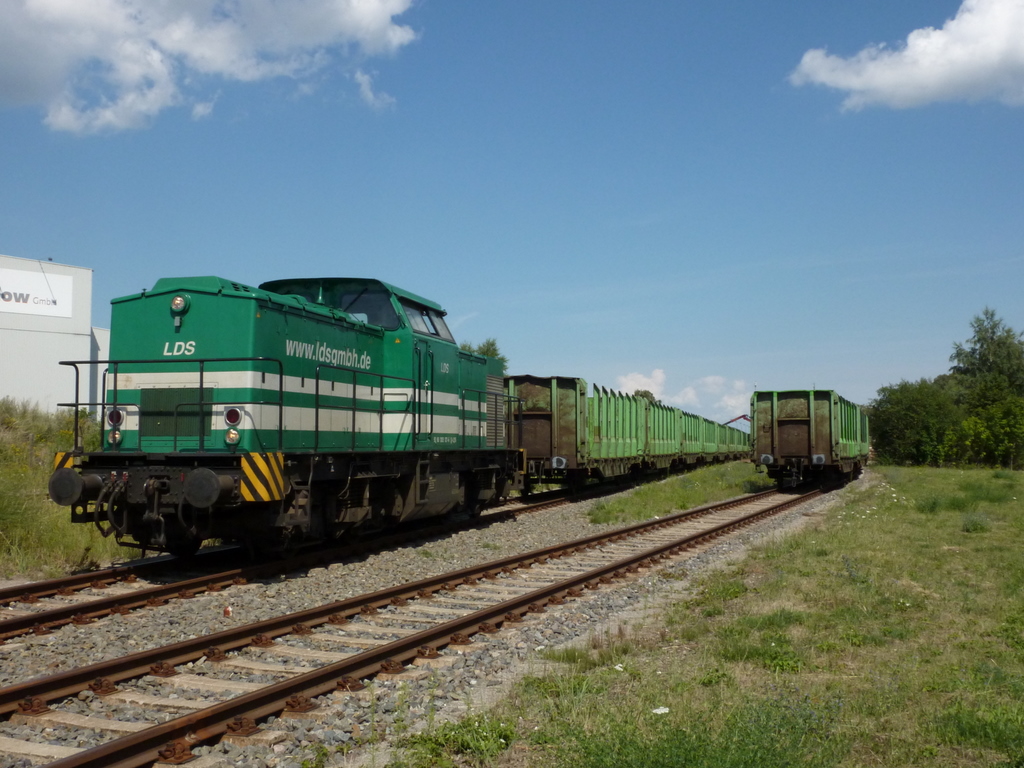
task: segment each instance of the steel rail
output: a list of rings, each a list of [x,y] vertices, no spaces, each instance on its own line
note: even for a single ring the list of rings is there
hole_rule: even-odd
[[[745,526],[822,493],[815,491],[713,527],[652,548],[433,627],[251,693],[243,694],[200,711],[165,722],[51,763],[51,768],[137,768],[161,760],[161,753],[188,757],[190,746],[222,736],[232,724],[246,718],[256,721],[289,709],[296,695],[304,701],[338,690],[350,690],[350,681],[385,671],[395,662],[403,663],[419,656],[421,648],[437,649],[452,642],[456,635],[470,636],[479,632],[492,632],[507,621],[514,621],[524,613],[544,611],[542,603],[556,602],[575,589],[592,588],[626,574],[626,569],[638,570],[642,563],[651,564],[736,528]]]
[[[104,569],[94,570],[46,580],[31,582],[0,588],[0,605],[7,605],[21,601],[27,596],[39,598],[65,594],[65,590],[80,590],[92,586],[97,582],[107,585],[124,581],[167,567],[166,557],[163,562],[143,563],[135,565],[122,565]]]

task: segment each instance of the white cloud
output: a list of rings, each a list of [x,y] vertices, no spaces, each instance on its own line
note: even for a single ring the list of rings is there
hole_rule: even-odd
[[[872,104],[880,104],[896,108],[908,108],[941,101],[975,101],[994,99],[1009,105],[1024,105],[1024,0],[964,0],[955,17],[946,21],[941,29],[927,27],[913,31],[898,48],[890,48],[884,45],[870,45],[851,58],[830,55],[825,49],[808,50],[789,79],[794,85],[817,84],[848,92],[843,104],[845,109],[859,109]]]
[[[247,82],[282,76],[301,80],[346,55],[360,60],[370,56],[393,54],[416,38],[416,32],[394,20],[411,7],[411,0],[91,0],[8,0],[0,4],[0,103],[46,105],[48,125],[57,130],[91,132],[141,127],[166,108],[192,103],[194,117],[208,115],[211,99],[190,96],[187,91],[210,78]],[[356,80],[362,94],[375,108],[392,102],[390,95],[373,93],[371,81]]]
[[[373,89],[372,77],[361,70],[357,70],[353,76],[359,87],[360,95],[364,102],[375,109],[383,109],[391,106],[395,103],[395,99],[386,93],[380,92],[375,92]]]
[[[212,100],[211,101],[201,102],[196,102],[192,108],[192,118],[195,120],[199,120],[209,116],[212,113],[215,102],[216,101]]]
[[[701,390],[711,394],[717,394],[725,388],[726,384],[726,380],[724,377],[711,375],[698,380],[697,385]]]
[[[718,375],[710,375],[698,379],[674,394],[666,394],[667,377],[663,369],[654,369],[650,375],[637,372],[633,372],[617,377],[617,384],[620,391],[631,394],[638,389],[648,390],[658,399],[668,404],[685,409],[700,409],[706,414],[721,420],[728,419],[749,411],[749,405],[752,389],[744,380],[730,380]]]
[[[663,369],[655,369],[650,376],[636,372],[617,377],[618,390],[630,394],[639,389],[646,390],[652,393],[656,399],[662,399],[666,375]]]
[[[695,407],[700,405],[700,397],[696,388],[689,385],[675,395],[671,396],[667,398],[669,402],[682,408],[691,407]]]

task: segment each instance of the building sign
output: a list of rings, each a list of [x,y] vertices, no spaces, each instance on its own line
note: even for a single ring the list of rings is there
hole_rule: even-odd
[[[48,274],[41,272],[5,269],[0,268],[0,312],[71,318],[72,312],[73,278],[66,275]]]

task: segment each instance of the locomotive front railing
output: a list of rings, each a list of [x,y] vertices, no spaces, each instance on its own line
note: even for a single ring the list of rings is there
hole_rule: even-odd
[[[115,452],[132,450],[108,444],[107,436],[112,427],[107,421],[108,411],[117,408],[131,415],[138,425],[138,450],[143,450],[144,440],[162,437],[169,440],[171,451],[178,452],[183,440],[196,440],[195,452],[206,453],[212,433],[212,417],[216,406],[275,406],[277,413],[276,450],[300,447],[285,444],[285,388],[284,365],[280,359],[265,357],[226,357],[185,360],[131,359],[60,362],[75,371],[75,401],[58,405],[74,408],[74,453],[84,453],[82,424],[83,409],[99,409],[102,445]],[[411,420],[410,447],[414,447],[417,431],[417,410],[428,403],[416,397],[417,382],[409,378],[372,373],[359,369],[323,364],[317,366],[314,381],[314,425],[311,451],[319,451],[325,444],[322,414],[328,411],[350,412],[350,428],[346,447],[333,444],[329,447],[357,451],[357,441],[371,433],[358,431],[359,414],[373,414],[377,419],[376,450],[385,450],[386,417],[391,414],[407,416]],[[502,392],[466,389],[460,395],[461,449],[469,445],[467,405],[473,404],[484,417],[477,422],[482,429],[478,445],[493,448],[518,447],[522,440],[522,400]],[[136,365],[183,368],[193,368],[198,374],[197,388],[187,387],[196,396],[188,402],[175,402],[147,410],[143,403],[122,401],[122,377],[139,371],[122,372],[123,367]],[[209,371],[211,365],[246,362],[271,365],[276,371],[255,370],[250,373],[277,377],[277,387],[266,391],[272,396],[256,399],[218,399],[207,383],[213,375],[224,371]],[[104,365],[101,400],[87,401],[81,398],[82,367]],[[341,404],[329,403],[326,398],[336,396],[324,391],[327,384],[351,386],[351,397]],[[170,434],[149,434],[159,429],[146,421],[167,413],[171,416]],[[393,399],[396,388],[410,393],[398,409]],[[183,424],[191,419],[196,421],[195,434],[187,434]],[[258,435],[270,429],[258,423],[254,430]],[[395,436],[397,445],[405,431],[401,429]],[[360,396],[360,389],[369,390],[370,397]],[[149,388],[134,391],[149,392]]]
[[[205,415],[212,414],[213,406],[229,404],[205,397],[206,365],[241,362],[266,363],[276,366],[278,381],[276,402],[267,399],[251,400],[231,399],[230,405],[276,405],[278,411],[277,436],[277,449],[283,448],[284,404],[284,367],[281,359],[265,357],[225,357],[220,358],[160,360],[148,359],[135,359],[84,361],[61,361],[60,364],[74,368],[75,384],[75,401],[71,403],[58,403],[59,407],[73,407],[75,411],[74,428],[74,453],[81,454],[83,450],[80,421],[83,408],[100,408],[101,437],[106,437],[109,426],[107,422],[107,411],[116,408],[138,410],[139,428],[138,433],[139,449],[142,450],[142,440],[147,436],[143,427],[143,411],[140,403],[119,402],[119,366],[128,365],[181,366],[198,366],[198,401],[186,403],[178,403],[173,406],[173,431],[171,435],[172,451],[178,451],[181,411],[186,408],[198,410],[198,453],[206,452],[206,432]],[[95,366],[106,365],[103,376],[103,389],[100,402],[82,402],[81,397],[81,372],[79,366]],[[109,373],[113,378],[112,399],[108,400],[106,380]],[[267,371],[253,371],[261,374],[265,383]],[[120,450],[120,446],[111,446],[115,451]],[[265,430],[261,427],[257,427],[257,433]]]

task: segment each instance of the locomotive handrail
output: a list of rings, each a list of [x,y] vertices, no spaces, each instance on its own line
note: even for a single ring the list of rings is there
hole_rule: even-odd
[[[522,443],[522,418],[523,402],[522,398],[510,395],[502,391],[491,391],[466,388],[461,390],[460,398],[462,403],[461,408],[463,415],[466,411],[467,393],[478,395],[483,395],[483,401],[485,408],[484,425],[494,424],[503,426],[507,435],[512,436],[514,431],[515,443],[510,445],[506,440],[506,445],[500,446],[487,444],[486,447],[495,447],[518,448]],[[505,399],[500,412],[504,415],[492,419],[486,405],[493,399],[497,405],[500,399]],[[462,447],[466,448],[466,419],[463,418],[461,427]],[[478,406],[482,402],[479,398],[475,400]],[[485,434],[484,439],[486,444],[488,440]]]
[[[198,408],[201,423],[205,407],[217,404],[215,400],[206,401],[203,394],[205,379],[205,365],[211,363],[256,362],[272,363],[277,366],[278,385],[277,400],[278,413],[277,446],[279,451],[283,446],[284,367],[280,358],[259,357],[227,357],[188,359],[136,359],[73,361],[60,361],[60,365],[73,367],[75,377],[75,403],[57,403],[58,407],[71,407],[75,409],[74,431],[73,435],[75,456],[83,452],[80,424],[81,407],[100,407],[100,425],[106,425],[106,413],[108,408],[131,406],[140,408],[140,423],[139,428],[140,448],[142,435],[141,422],[141,407],[133,403],[118,403],[118,367],[122,365],[144,364],[161,365],[198,365],[199,373],[198,402],[185,405]],[[97,402],[83,402],[80,398],[80,366],[92,366],[105,365],[102,399]],[[174,430],[172,448],[177,452],[178,444],[178,410],[183,404],[175,406]],[[113,372],[113,401],[107,402],[106,375]],[[205,453],[205,429],[199,428],[199,453]],[[231,401],[240,405],[266,404],[266,400]],[[106,426],[102,426],[103,434],[107,433]],[[259,371],[265,378],[267,371]]]
[[[321,407],[330,410],[352,410],[352,426],[350,444],[350,450],[356,451],[356,414],[361,412],[376,413],[380,416],[380,427],[378,431],[378,450],[383,450],[384,434],[384,417],[387,412],[386,407],[384,380],[408,383],[415,391],[415,381],[408,378],[374,373],[346,366],[337,366],[326,364],[319,364],[315,370],[314,415],[314,441],[312,452],[319,451],[320,432],[320,415]],[[321,370],[334,370],[352,373],[352,407],[320,403],[320,385],[322,381],[331,381],[321,378]],[[357,401],[357,376],[372,377],[379,382],[380,393],[376,410],[369,408],[359,408]],[[406,403],[412,403],[411,399]]]

